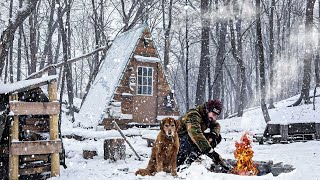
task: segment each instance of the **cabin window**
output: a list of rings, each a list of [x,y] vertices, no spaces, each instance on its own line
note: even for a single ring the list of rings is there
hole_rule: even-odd
[[[153,68],[151,67],[140,67],[139,65],[138,70],[138,76],[137,74],[138,79],[137,81],[138,87],[137,94],[140,95],[152,95],[153,87],[152,89],[153,75]]]

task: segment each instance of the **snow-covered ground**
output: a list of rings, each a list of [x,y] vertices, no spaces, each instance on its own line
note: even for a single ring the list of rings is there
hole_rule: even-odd
[[[61,166],[61,173],[60,177],[54,177],[50,179],[74,180],[85,179],[120,179],[124,180],[143,179],[199,179],[203,180],[210,179],[226,180],[241,179],[277,179],[300,180],[304,179],[309,180],[316,180],[320,179],[320,141],[297,142],[293,143],[285,144],[260,145],[254,141],[253,145],[254,155],[253,160],[258,161],[267,161],[271,160],[275,163],[281,162],[292,165],[297,169],[289,173],[283,173],[275,178],[271,173],[263,176],[255,176],[253,177],[219,173],[208,172],[203,163],[194,163],[187,169],[182,172],[178,173],[178,177],[174,178],[169,174],[163,173],[159,173],[152,177],[148,177],[135,176],[134,173],[137,169],[146,167],[150,156],[151,148],[147,147],[147,142],[140,137],[143,136],[156,136],[159,131],[158,129],[145,129],[133,128],[123,131],[126,135],[137,135],[127,138],[136,150],[142,157],[143,161],[138,161],[130,147],[126,144],[126,159],[115,162],[104,160],[103,144],[105,139],[112,137],[120,137],[120,134],[114,130],[107,131],[87,130],[77,128],[73,128],[67,117],[63,118],[62,134],[78,134],[88,139],[81,142],[73,139],[63,139],[64,146],[66,151],[66,164],[69,168],[65,169]],[[233,154],[235,147],[235,141],[239,140],[244,131],[248,131],[251,133],[262,133],[266,125],[263,119],[262,113],[260,108],[252,108],[244,113],[243,118],[236,118],[221,120],[219,121],[222,127],[222,135],[224,139],[218,146],[216,150],[223,158],[234,159]],[[312,110],[313,104],[287,108],[286,106],[293,103],[297,96],[275,104],[277,108],[269,111],[272,121],[285,124],[291,122],[320,122],[320,98],[316,99],[316,110]],[[92,159],[87,160],[82,157],[82,149],[96,149],[98,154]],[[205,158],[204,162],[210,161]]]

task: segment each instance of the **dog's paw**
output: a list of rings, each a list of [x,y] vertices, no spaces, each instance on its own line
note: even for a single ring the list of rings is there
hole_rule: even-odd
[[[150,172],[146,169],[139,169],[139,170],[135,172],[136,177],[138,175],[144,176],[149,175],[150,175]]]
[[[177,172],[171,172],[171,175],[174,177],[178,177]]]

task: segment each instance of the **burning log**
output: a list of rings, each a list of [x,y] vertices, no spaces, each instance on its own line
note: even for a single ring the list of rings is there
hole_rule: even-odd
[[[249,133],[247,132],[245,132],[241,138],[240,141],[235,143],[236,149],[234,153],[234,157],[238,160],[237,161],[236,165],[232,171],[232,173],[240,175],[243,175],[254,176],[258,174],[257,165],[253,163],[252,159],[253,155],[254,152],[253,152],[251,144],[251,140],[249,138]]]

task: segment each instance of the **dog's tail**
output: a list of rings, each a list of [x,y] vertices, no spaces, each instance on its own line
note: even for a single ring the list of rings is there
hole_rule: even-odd
[[[151,175],[151,172],[147,169],[140,169],[136,171],[135,174],[136,175],[146,176],[147,175]]]

